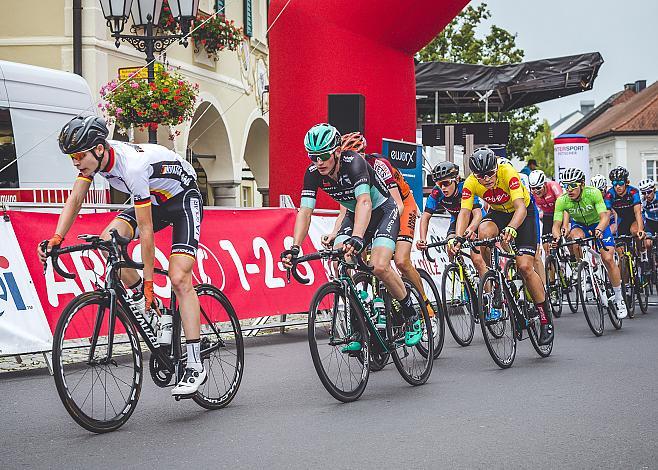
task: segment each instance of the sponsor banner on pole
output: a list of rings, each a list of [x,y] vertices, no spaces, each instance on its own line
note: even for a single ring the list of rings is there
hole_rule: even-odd
[[[10,222],[0,220],[0,280],[0,355],[20,354],[30,352],[47,351],[51,349],[52,339],[51,331],[46,321],[35,287],[32,282],[22,253]]]
[[[557,137],[554,141],[554,159],[556,180],[561,183],[563,170],[574,167],[580,169],[585,173],[586,182],[589,183],[590,179],[589,150],[589,142],[587,137],[580,135],[564,134]]]
[[[388,139],[383,139],[382,148],[383,155],[391,162],[392,166],[400,170],[411,189],[418,207],[422,207],[423,203],[423,188],[424,182],[422,177],[423,161],[423,146],[413,143]]]

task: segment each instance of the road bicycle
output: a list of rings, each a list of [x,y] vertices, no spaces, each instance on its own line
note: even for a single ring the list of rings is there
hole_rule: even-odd
[[[463,250],[471,247],[466,241],[462,244],[462,248],[445,268],[442,276],[441,295],[446,322],[453,337],[460,346],[469,346],[474,336],[475,324],[479,322],[477,306],[477,286],[479,281],[477,273],[472,264],[466,263],[464,258],[470,258],[470,254]],[[436,261],[430,254],[430,249],[443,247],[447,244],[449,239],[428,244],[427,249],[423,251],[423,255],[431,262]]]
[[[366,302],[349,273],[352,269],[372,275],[372,269],[365,265],[360,256],[355,256],[356,265],[346,262],[343,250],[322,250],[311,254],[292,258],[292,267],[288,272],[298,283],[308,284],[309,280],[301,276],[298,270],[298,263],[316,260],[338,261],[338,276],[324,284],[316,291],[310,305],[308,319],[308,339],[313,364],[324,387],[333,397],[342,402],[351,402],[357,400],[365,390],[370,373],[371,345],[379,349],[375,354],[390,356],[403,379],[412,385],[423,385],[431,375],[434,353],[431,325],[426,305],[418,291],[407,281],[403,281],[411,294],[415,310],[421,318],[422,338],[417,345],[410,347],[405,345],[404,322],[400,305],[383,287],[379,287],[384,299],[384,312],[376,312],[372,301]],[[386,316],[385,327],[379,330],[372,318],[381,313]],[[293,255],[292,250],[283,251],[282,256]]]
[[[545,345],[539,345],[540,321],[529,293],[525,287],[524,282],[517,270],[515,260],[516,254],[507,252],[500,247],[501,237],[470,242],[473,247],[486,246],[491,250],[490,261],[490,268],[480,280],[478,294],[479,320],[486,346],[494,362],[503,369],[508,368],[513,364],[516,354],[517,342],[529,337],[534,348],[540,357],[547,357],[552,353],[553,341]],[[503,260],[506,264],[503,270]],[[513,244],[509,244],[514,251]]]
[[[120,269],[125,268],[143,269],[143,264],[133,262],[127,252],[127,246],[130,241],[112,230],[108,241],[94,235],[79,235],[85,243],[61,248],[55,247],[49,254],[53,269],[63,278],[74,279],[75,275],[63,270],[58,261],[62,254],[92,250],[103,250],[107,257],[107,269],[104,277],[96,280],[96,291],[80,294],[66,306],[59,319],[54,333],[52,357],[55,382],[58,393],[67,411],[80,426],[95,433],[103,433],[116,430],[128,420],[136,408],[140,395],[144,373],[140,337],[150,351],[149,370],[154,383],[161,388],[174,385],[182,378],[187,360],[183,340],[180,313],[173,289],[169,306],[163,313],[172,315],[172,341],[167,344],[159,344],[153,324],[130,302],[130,295],[120,280]],[[237,393],[243,375],[244,349],[240,323],[228,298],[217,288],[209,284],[195,285],[201,309],[201,355],[208,377],[195,394],[178,398],[190,398],[205,409],[219,409],[228,405]],[[155,273],[167,276],[167,271],[156,268]]]
[[[562,242],[562,246],[580,245],[583,249],[583,254],[577,270],[577,285],[582,308],[588,325],[595,336],[601,336],[604,331],[604,318],[607,313],[614,328],[619,330],[622,326],[622,320],[617,317],[617,309],[614,302],[614,293],[601,257],[598,251],[591,246],[592,241],[597,249],[608,250],[597,237],[591,236]]]
[[[579,305],[579,297],[577,289],[577,274],[578,262],[574,255],[569,252],[565,246],[559,245],[556,249],[551,248],[548,255],[545,260],[546,286],[546,292],[549,299],[553,316],[557,318],[561,317],[563,306],[563,299],[566,297],[571,313],[577,313]],[[542,243],[551,243],[553,239],[551,234],[542,236]]]
[[[620,255],[620,267],[622,278],[622,290],[628,313],[629,318],[634,318],[635,312],[635,299],[636,295],[642,313],[646,314],[648,310],[648,300],[650,288],[647,276],[642,276],[638,267],[638,258],[634,253],[638,251],[635,248],[636,241],[634,236],[628,235],[619,235],[615,237],[616,247],[622,247],[622,251]]]

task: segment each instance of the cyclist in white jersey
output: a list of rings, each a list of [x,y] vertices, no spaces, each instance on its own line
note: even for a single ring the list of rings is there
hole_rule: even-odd
[[[203,201],[196,182],[196,173],[190,164],[174,152],[162,146],[151,144],[131,144],[107,139],[109,132],[103,119],[95,116],[74,118],[62,128],[59,138],[60,149],[70,157],[79,174],[58,221],[55,233],[48,243],[48,251],[61,244],[76,218],[95,174],[105,177],[112,187],[133,196],[135,206],[120,213],[104,230],[100,237],[109,240],[110,230],[115,229],[123,237],[140,238],[144,281],[134,269],[121,269],[121,278],[127,288],[139,291],[131,300],[142,313],[153,306],[153,277],[155,252],[154,233],[172,224],[172,248],[169,260],[169,276],[178,300],[187,344],[187,366],[182,378],[172,391],[172,395],[189,395],[195,393],[207,377],[200,355],[200,311],[198,298],[192,283],[192,273],[198,245],[203,208]],[[48,253],[38,248],[38,256],[44,264]]]

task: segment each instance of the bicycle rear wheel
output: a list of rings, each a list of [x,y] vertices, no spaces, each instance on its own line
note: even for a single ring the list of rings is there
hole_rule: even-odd
[[[143,374],[141,348],[136,331],[121,306],[117,303],[113,338],[108,337],[110,324],[109,297],[100,292],[89,292],[78,296],[66,306],[59,319],[53,337],[53,349],[52,354],[54,378],[57,391],[67,411],[78,424],[91,432],[102,433],[116,430],[124,424],[135,410],[141,391]],[[112,343],[113,352],[109,362],[107,356],[110,339]],[[92,357],[92,343],[95,338],[96,344]]]
[[[563,272],[565,284],[563,284],[563,291],[566,296],[568,304],[572,314],[577,313],[579,306],[579,291],[577,288],[577,274],[569,263],[565,262],[563,266]],[[569,276],[567,276],[567,266],[571,272]]]
[[[589,268],[588,262],[582,261],[578,268],[578,287],[581,303],[586,320],[589,327],[595,336],[601,336],[604,331],[604,316],[606,307],[602,305],[601,299],[595,284],[596,280],[592,278]]]
[[[479,285],[478,300],[481,330],[488,350],[495,363],[502,368],[508,368],[513,364],[516,353],[516,335],[514,329],[516,328],[512,310],[506,299],[497,273],[489,270],[482,278]],[[485,320],[494,311],[500,311],[500,317],[495,320]],[[493,330],[497,334],[492,334]]]
[[[620,269],[622,277],[622,292],[626,305],[628,318],[634,318],[635,312],[635,286],[632,278],[633,274],[631,271],[629,262],[627,257],[624,253],[621,257],[621,265]],[[623,281],[627,278],[627,282]]]
[[[414,308],[421,322],[422,340],[415,346],[409,347],[405,345],[405,338],[404,325],[396,326],[394,318],[402,315],[402,308],[399,302],[391,298],[390,293],[386,292],[385,300],[387,308],[387,337],[394,347],[391,356],[396,367],[403,379],[412,385],[422,385],[427,381],[431,373],[433,364],[433,353],[434,343],[432,339],[431,325],[426,305],[419,292],[412,284],[405,280],[405,285],[410,293]]]
[[[380,343],[376,335],[369,335],[370,343],[370,364],[369,362],[370,371],[378,371],[384,368],[390,359],[390,354]],[[381,295],[379,291],[379,281],[373,276],[364,272],[358,272],[352,277],[357,291],[362,290],[368,293],[371,299]],[[370,319],[374,323],[377,321],[376,314]]]
[[[244,347],[242,334],[239,321],[233,307],[227,297],[217,287],[207,284],[202,284],[195,287],[199,300],[201,315],[201,355],[207,374],[207,380],[193,397],[195,402],[206,409],[219,409],[228,405],[236,395],[243,377],[244,357]]]
[[[648,273],[643,273],[643,274],[636,276],[636,288],[638,303],[642,314],[646,314],[648,311],[648,302],[650,287],[650,278]]]
[[[467,280],[460,277],[460,267],[455,263],[451,263],[445,268],[442,278],[442,291],[443,309],[445,313],[445,320],[452,335],[456,342],[461,346],[468,346],[473,339],[475,327],[475,315],[477,315],[475,304],[475,295],[471,290]]]
[[[546,289],[553,315],[557,318],[561,317],[562,309],[563,292],[559,269],[559,264],[557,260],[554,256],[549,255],[546,260],[545,264],[546,282]]]
[[[369,376],[369,345],[367,328],[360,312],[355,311],[355,300],[347,298],[342,286],[336,282],[328,282],[320,287],[311,301],[308,320],[308,336],[310,351],[314,366],[323,385],[332,396],[343,403],[357,400],[365,390]],[[360,344],[359,350],[342,352],[349,345],[354,346],[354,342]]]
[[[423,269],[417,269],[421,278],[424,291],[433,313],[430,317],[434,342],[434,359],[438,358],[443,348],[445,337],[445,319],[440,295],[434,281],[428,272]],[[418,347],[423,351],[423,342],[421,342]]]

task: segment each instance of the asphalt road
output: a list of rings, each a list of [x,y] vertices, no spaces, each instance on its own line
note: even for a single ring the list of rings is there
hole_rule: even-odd
[[[41,371],[0,374],[0,468],[228,468],[470,468],[658,468],[658,307],[651,307],[650,313],[624,322],[623,329],[615,332],[607,322],[604,337],[593,337],[582,314],[565,313],[556,323],[557,337],[552,357],[540,360],[527,340],[520,344],[514,367],[501,371],[490,358],[478,330],[472,345],[462,349],[449,337],[427,385],[413,388],[402,381],[392,364],[371,376],[367,390],[358,402],[340,405],[322,387],[310,359],[304,330],[246,340],[245,376],[236,399],[223,411],[205,411],[191,401],[174,402],[168,389],[158,389],[147,376],[137,410],[123,428],[111,434],[94,435],[77,426],[66,413],[57,396],[52,378]]]

